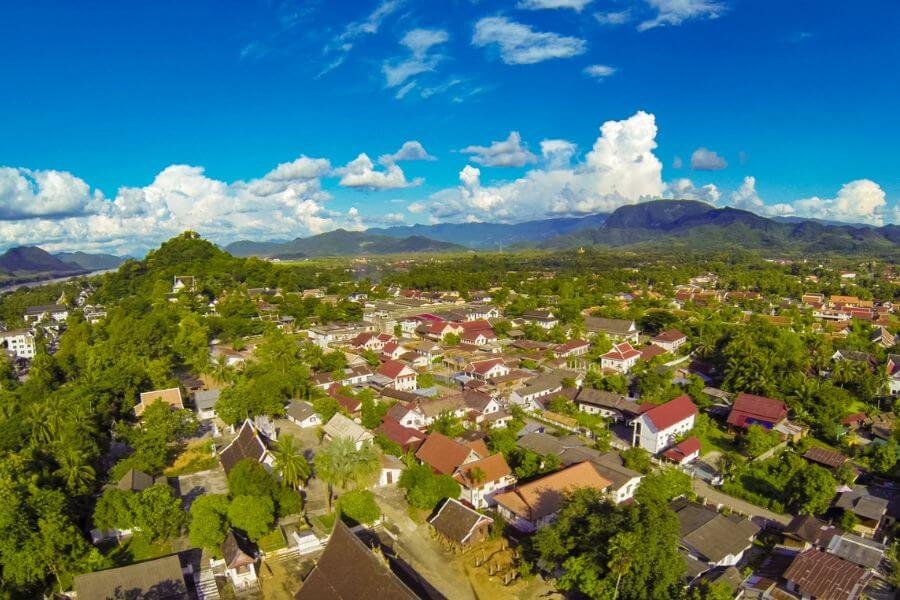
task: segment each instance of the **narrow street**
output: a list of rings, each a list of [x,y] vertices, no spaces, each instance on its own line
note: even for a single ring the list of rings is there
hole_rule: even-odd
[[[773,512],[740,499],[724,494],[701,480],[693,477],[692,482],[693,491],[699,496],[703,496],[709,504],[725,506],[734,511],[741,513],[750,517],[759,517],[786,526],[793,518],[789,515],[783,515]]]

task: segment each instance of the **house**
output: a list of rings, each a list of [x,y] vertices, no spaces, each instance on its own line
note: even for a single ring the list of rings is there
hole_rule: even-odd
[[[482,422],[486,416],[499,412],[503,408],[498,399],[487,393],[475,390],[465,390],[462,394],[462,400],[468,410],[475,414],[475,422],[478,423]]]
[[[249,459],[261,463],[267,470],[271,470],[274,460],[263,437],[250,419],[246,419],[234,439],[219,452],[219,458],[227,476],[240,460]]]
[[[848,457],[837,451],[819,447],[811,447],[804,453],[803,457],[808,461],[834,470],[838,469],[851,460]]]
[[[389,440],[399,445],[403,452],[416,452],[426,438],[425,434],[413,428],[405,426],[386,415],[380,426],[374,430],[377,435],[382,435]]]
[[[374,435],[366,429],[340,413],[336,413],[332,417],[324,426],[325,438],[330,440],[343,437],[351,439],[358,450],[365,444],[374,441]]]
[[[11,355],[18,358],[24,358],[29,359],[34,357],[36,352],[35,340],[33,334],[26,330],[19,329],[0,332],[0,350],[4,349]]]
[[[65,305],[59,304],[28,306],[24,312],[23,319],[26,323],[43,321],[49,319],[59,323],[65,322],[69,315],[68,309]]]
[[[758,425],[770,430],[787,417],[787,407],[783,401],[741,392],[734,400],[732,408],[727,420],[728,424],[738,428],[746,429],[751,425]]]
[[[168,480],[166,476],[161,476],[154,478],[143,472],[132,468],[127,471],[119,480],[116,484],[116,488],[123,491],[138,492],[142,491],[154,485],[161,484],[167,484]]]
[[[667,352],[664,348],[654,344],[650,344],[638,349],[641,355],[640,360],[648,362],[659,356],[666,354]]]
[[[221,394],[221,390],[197,390],[193,395],[195,410],[199,421],[210,421],[214,419],[216,415],[215,408]]]
[[[183,291],[191,292],[195,291],[195,276],[174,276],[173,279],[172,294],[176,294]]]
[[[574,401],[579,410],[591,414],[598,414],[605,418],[616,422],[629,420],[637,416],[640,412],[640,406],[635,402],[617,393],[585,387],[580,389],[575,397]]]
[[[834,502],[836,508],[851,512],[857,516],[859,522],[854,528],[854,532],[870,537],[874,536],[886,514],[890,501],[879,488],[855,485],[851,490],[840,492]]]
[[[385,387],[389,387],[403,391],[412,391],[417,389],[417,376],[415,371],[406,364],[396,360],[389,360],[380,366],[377,370],[373,380],[377,383],[381,384]]]
[[[398,402],[389,408],[385,416],[405,428],[420,429],[426,427],[426,417],[424,413],[421,409],[418,402]]]
[[[641,353],[635,350],[628,341],[614,345],[613,349],[601,356],[601,368],[605,370],[610,370],[622,373],[628,373],[641,356]]]
[[[894,396],[900,395],[900,355],[894,354],[889,354],[886,366],[889,379],[888,383],[890,392]]]
[[[616,319],[593,317],[587,317],[584,322],[585,331],[594,334],[602,333],[614,341],[626,341],[632,343],[638,343],[639,332],[633,320]]]
[[[405,465],[398,457],[383,453],[378,456],[381,467],[377,485],[383,487],[397,484]]]
[[[430,434],[414,455],[424,464],[429,465],[437,474],[454,475],[462,465],[476,461],[483,457],[470,447],[437,432]]]
[[[833,536],[827,546],[827,552],[866,569],[874,571],[881,566],[887,547],[881,543],[849,533]]]
[[[827,548],[833,537],[841,534],[841,530],[812,516],[801,515],[793,518],[783,531],[784,545],[791,547],[798,547],[802,550],[810,548]]]
[[[518,485],[512,490],[494,496],[498,512],[513,526],[523,532],[532,532],[552,522],[555,518],[567,494],[575,489],[588,488],[605,491],[610,487],[611,482],[599,474],[594,466],[589,462],[581,462],[522,485]]]
[[[658,346],[669,352],[674,352],[684,344],[687,342],[687,336],[681,332],[675,329],[672,329],[661,332],[650,340],[650,344]]]
[[[698,409],[687,395],[683,395],[665,403],[655,406],[643,412],[632,421],[633,431],[633,439],[632,444],[655,454],[667,448],[674,443],[677,436],[684,434],[693,428]]]
[[[876,326],[872,332],[870,339],[871,342],[884,348],[891,348],[896,344],[895,336],[886,328],[882,326]]]
[[[454,478],[462,486],[461,499],[478,510],[492,505],[494,496],[505,491],[516,482],[515,478],[503,455],[498,453],[464,464],[458,468]]]
[[[169,600],[187,600],[193,597],[189,592],[183,574],[183,566],[179,555],[174,554],[121,567],[92,572],[75,576],[73,588],[78,600],[105,600],[117,598],[157,598]]]
[[[321,425],[322,421],[320,416],[315,411],[312,405],[308,402],[299,400],[294,400],[286,407],[286,418],[293,423],[302,428],[307,428]]]
[[[384,560],[352,533],[342,520],[338,519],[325,548],[313,569],[304,581],[298,593],[294,596],[295,600],[357,600],[361,598],[369,598],[381,600],[417,600],[418,596],[392,572],[389,561]]]
[[[423,400],[418,403],[421,411],[425,418],[425,426],[430,425],[442,416],[446,414],[456,418],[462,419],[466,414],[468,410],[460,395],[454,395],[430,400]]]
[[[809,549],[796,556],[784,574],[788,590],[797,594],[803,599],[842,600],[855,600],[860,597],[871,576],[867,571],[837,556],[815,549]]]
[[[457,547],[464,548],[487,539],[493,519],[484,515],[466,506],[457,500],[448,498],[437,512],[429,521],[435,532],[445,540]]]
[[[700,440],[698,438],[691,436],[664,451],[662,455],[665,459],[677,465],[684,465],[696,460],[699,456],[701,448]]]
[[[760,527],[745,518],[736,515],[726,516],[719,513],[716,509],[682,499],[677,499],[670,506],[679,521],[681,547],[694,559],[705,564],[708,568],[736,565],[741,559],[745,551],[751,547]]]
[[[381,356],[382,360],[391,361],[395,361],[409,351],[406,347],[396,340],[386,342],[381,351]]]
[[[174,409],[184,409],[180,388],[175,388],[163,389],[140,393],[139,402],[133,409],[136,416],[140,417],[149,406],[158,400],[170,406]]]
[[[553,350],[554,356],[558,358],[569,358],[586,355],[590,348],[590,343],[584,340],[575,339],[556,346]]]
[[[309,328],[307,333],[309,338],[317,345],[323,348],[327,348],[331,343],[345,343],[362,333],[375,331],[375,327],[371,322],[364,321],[349,323],[335,323],[319,326]]]
[[[555,316],[551,310],[546,309],[534,310],[525,312],[520,319],[525,323],[535,325],[543,329],[549,330],[559,324],[559,320]]]
[[[385,345],[393,340],[393,336],[385,333],[363,332],[348,341],[348,345],[357,350],[369,350],[381,352]]]
[[[464,372],[479,380],[488,380],[504,376],[509,374],[510,370],[506,365],[502,358],[495,358],[484,360],[471,362],[465,367]]]
[[[253,544],[243,535],[230,530],[220,548],[226,576],[231,582],[237,593],[258,588],[259,584],[255,565],[256,561],[257,550]]]

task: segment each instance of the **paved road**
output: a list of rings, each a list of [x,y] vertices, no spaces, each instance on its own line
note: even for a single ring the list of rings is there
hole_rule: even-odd
[[[707,502],[711,504],[725,506],[739,513],[752,517],[758,517],[773,521],[782,525],[787,525],[793,518],[789,515],[778,514],[740,499],[730,496],[719,491],[697,478],[692,478],[692,484],[693,490],[697,495],[705,498]]]

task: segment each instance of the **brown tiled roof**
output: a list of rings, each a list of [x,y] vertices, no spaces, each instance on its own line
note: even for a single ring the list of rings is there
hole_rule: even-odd
[[[455,499],[447,499],[436,515],[428,521],[437,532],[449,540],[462,545],[467,543],[471,535],[477,528],[489,525],[493,520],[464,505]]]
[[[797,555],[784,575],[785,579],[797,586],[797,590],[804,596],[814,597],[818,600],[849,600],[857,598],[865,586],[870,576],[865,570],[841,558],[816,549],[811,549]]]
[[[832,538],[841,532],[838,528],[827,524],[812,516],[795,516],[784,530],[785,535],[793,537],[818,547],[827,547]]]
[[[135,406],[134,411],[135,415],[139,416],[152,404],[158,399],[174,408],[180,409],[184,409],[180,388],[171,388],[163,390],[156,390],[148,392],[144,392],[140,394],[140,402]]]
[[[653,341],[668,342],[674,342],[687,337],[680,331],[673,329],[662,332],[653,338]]]
[[[416,600],[417,596],[398,579],[383,562],[356,537],[342,521],[338,519],[325,550],[312,571],[303,583],[295,598],[299,600],[357,600],[363,598],[369,598],[383,600]]]
[[[415,429],[406,427],[401,424],[392,418],[386,417],[376,430],[376,434],[381,434],[390,440],[398,444],[405,451],[416,451],[427,436],[425,434]]]
[[[256,550],[249,540],[231,530],[226,537],[221,547],[222,555],[228,568],[236,568],[255,563]]]
[[[811,447],[805,453],[803,457],[809,461],[833,468],[837,468],[841,466],[850,459],[839,452],[819,447]]]
[[[462,484],[467,487],[477,487],[487,483],[496,481],[505,476],[511,475],[511,470],[502,454],[495,454],[485,458],[463,465],[455,478]],[[477,483],[471,480],[471,474],[476,469],[481,469],[484,475],[484,479]]]
[[[438,432],[429,435],[416,453],[416,457],[433,468],[437,473],[452,475],[468,456],[472,450],[468,447]]]
[[[741,392],[735,398],[732,410],[728,418],[728,423],[740,427],[747,427],[752,424],[767,423],[776,423],[787,416],[787,407],[783,401]]]
[[[593,488],[599,490],[605,490],[611,485],[610,481],[600,475],[590,462],[582,462],[517,487],[514,490],[494,496],[495,501],[520,517],[530,521],[536,521],[558,511],[562,502],[569,491],[579,488]]]

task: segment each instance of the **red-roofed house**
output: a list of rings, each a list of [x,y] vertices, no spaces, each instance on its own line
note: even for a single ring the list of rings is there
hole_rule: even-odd
[[[589,351],[590,345],[587,341],[579,339],[574,339],[566,342],[555,347],[553,351],[555,356],[558,358],[566,358],[585,355]]]
[[[787,407],[783,401],[745,393],[739,393],[735,399],[727,421],[732,426],[745,429],[752,425],[759,425],[767,429],[771,429],[787,417]]]
[[[671,446],[678,436],[686,433],[693,428],[698,409],[686,394],[662,404],[654,406],[644,411],[632,421],[633,431],[633,444],[655,454]]]
[[[393,336],[385,333],[363,332],[358,335],[349,341],[348,345],[358,350],[366,350],[381,351],[384,345],[392,340]]]
[[[652,344],[645,346],[640,349],[641,356],[641,360],[650,361],[654,358],[661,355],[666,354],[666,350],[660,346]]]
[[[384,435],[388,439],[398,444],[404,452],[416,452],[426,438],[425,434],[415,429],[403,425],[389,417],[385,417],[381,425],[375,429],[376,434]]]
[[[450,475],[454,475],[459,467],[465,464],[477,461],[482,457],[473,449],[442,434],[436,432],[429,435],[424,443],[420,446],[415,455],[423,463],[431,467],[436,473]]]
[[[479,346],[485,345],[496,340],[496,336],[491,329],[475,329],[477,330],[465,331],[460,335],[460,341],[463,343]]]
[[[381,351],[382,360],[395,360],[410,350],[396,341],[390,341],[384,345]]]
[[[614,346],[612,350],[601,356],[601,368],[615,371],[623,373],[628,373],[632,367],[636,364],[637,360],[641,357],[641,353],[634,349],[628,341]]]
[[[701,445],[699,439],[693,436],[687,438],[681,442],[663,452],[663,457],[668,460],[676,464],[681,465],[687,464],[698,458],[701,449]]]
[[[651,344],[659,346],[672,353],[685,343],[687,342],[687,336],[678,330],[673,329],[662,332],[650,340]]]
[[[491,359],[473,362],[466,366],[465,371],[467,374],[471,375],[477,379],[486,380],[504,376],[508,374],[510,370],[501,358]]]
[[[376,372],[376,376],[384,382],[384,386],[403,391],[412,391],[417,389],[417,385],[416,380],[417,376],[416,372],[404,363],[394,360],[389,360],[381,365]]]
[[[386,416],[405,427],[410,428],[420,429],[425,427],[427,418],[417,402],[397,402],[387,411]]]

